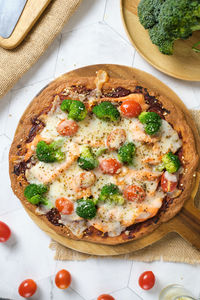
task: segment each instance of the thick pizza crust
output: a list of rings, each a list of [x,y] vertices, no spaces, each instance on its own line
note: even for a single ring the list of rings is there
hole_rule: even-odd
[[[170,201],[165,201],[164,206],[157,216],[142,223],[136,224],[120,235],[116,237],[109,237],[92,228],[87,233],[82,239],[83,240],[99,243],[108,244],[118,244],[127,242],[141,237],[151,232],[161,224],[161,223],[166,222],[178,213],[184,204],[185,200],[189,198],[193,188],[194,178],[194,173],[197,168],[199,160],[194,136],[192,130],[188,124],[186,119],[180,107],[173,103],[173,99],[169,99],[160,95],[155,91],[148,89],[149,94],[155,96],[162,103],[164,108],[170,111],[170,113],[166,115],[165,119],[172,124],[175,130],[181,135],[183,143],[183,153],[185,165],[184,166],[186,172],[182,177],[181,182],[183,185],[184,189],[180,196]],[[67,227],[57,226],[53,225],[44,215],[39,215],[35,212],[36,207],[27,201],[23,193],[24,189],[27,184],[26,180],[21,176],[17,176],[13,173],[14,165],[17,163],[13,160],[19,155],[23,155],[25,152],[25,146],[27,137],[32,126],[31,120],[44,112],[49,110],[55,95],[60,93],[67,87],[74,85],[86,86],[87,89],[94,89],[95,87],[94,81],[96,77],[87,77],[71,78],[66,73],[45,87],[32,101],[22,116],[17,127],[12,145],[11,146],[9,156],[9,169],[12,189],[15,194],[21,201],[23,205],[27,209],[34,213],[58,234],[60,234],[68,238],[77,239]],[[127,89],[134,90],[135,87],[143,84],[134,80],[125,80],[110,78],[109,82],[105,83],[103,87],[104,91],[108,90],[108,91],[119,86]]]

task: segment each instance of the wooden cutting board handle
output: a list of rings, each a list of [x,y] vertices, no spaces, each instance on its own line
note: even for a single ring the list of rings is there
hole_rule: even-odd
[[[177,233],[199,250],[200,250],[200,209],[196,208],[194,204],[194,199],[196,194],[198,190],[200,178],[200,173],[197,173],[197,178],[195,186],[190,199],[186,202],[184,206],[181,210],[179,214],[169,222],[170,224],[171,222],[170,227],[172,226]]]

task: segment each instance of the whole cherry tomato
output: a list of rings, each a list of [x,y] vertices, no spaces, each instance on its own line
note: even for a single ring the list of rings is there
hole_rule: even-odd
[[[113,175],[113,174],[117,173],[117,172],[121,167],[121,163],[115,159],[113,158],[106,158],[108,159],[103,159],[100,163],[100,167],[101,171],[105,174]]]
[[[55,205],[59,212],[60,212],[64,214],[69,215],[73,213],[74,209],[74,204],[69,200],[63,197],[61,198],[56,199],[55,204]]]
[[[99,300],[114,300],[116,299],[111,296],[107,294],[103,294],[101,295],[96,299]]]
[[[153,287],[155,283],[155,276],[153,272],[151,271],[147,271],[143,273],[142,273],[139,278],[139,284],[141,288],[145,290],[149,290],[149,289],[153,288]]]
[[[176,189],[178,182],[177,176],[173,174],[169,174],[166,170],[166,172],[162,174],[161,179],[161,186],[164,192],[172,192]]]
[[[66,289],[70,286],[71,282],[71,275],[67,270],[63,269],[61,270],[56,274],[55,279],[55,283],[58,288],[62,289]]]
[[[123,102],[120,107],[120,109],[123,115],[124,116],[128,118],[130,118],[137,117],[142,111],[141,105],[137,102],[133,100],[129,99],[124,101]]]
[[[23,281],[20,285],[18,289],[19,295],[25,298],[28,298],[35,294],[35,293],[37,289],[37,285],[34,280],[30,279],[27,279]]]
[[[123,192],[124,197],[128,200],[131,201],[141,202],[144,201],[146,194],[142,187],[135,185],[129,185],[128,187],[127,185]]]
[[[75,121],[71,120],[68,120],[65,119],[61,120],[59,124],[57,126],[57,131],[60,135],[65,136],[71,136],[75,135],[78,130],[78,125]]]
[[[2,243],[7,241],[10,237],[11,233],[11,231],[7,224],[3,223],[5,222],[0,221],[0,242],[2,242]]]

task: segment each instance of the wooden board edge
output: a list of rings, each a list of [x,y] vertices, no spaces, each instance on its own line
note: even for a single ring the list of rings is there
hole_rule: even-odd
[[[37,216],[32,213],[26,209],[26,210],[35,223],[43,230],[52,238],[59,243],[71,249],[84,253],[92,255],[107,256],[126,254],[142,249],[161,239],[163,237],[170,232],[177,232],[176,228],[173,226],[176,216],[168,222],[162,224],[150,234],[134,241],[119,245],[107,245],[97,244],[89,242],[72,240],[57,234],[44,222]],[[143,74],[145,73],[151,83],[152,81],[151,79],[155,80],[161,89],[163,88],[167,89],[167,94],[175,100],[176,104],[179,105],[186,115],[188,121],[194,129],[195,135],[196,140],[197,138],[197,144],[200,145],[199,135],[194,122],[188,110],[176,93],[172,90],[166,85],[158,79],[152,75],[148,73],[132,67],[118,65],[112,64],[99,64],[83,67],[66,73],[69,77],[73,77],[77,75],[84,74],[86,69],[94,75],[97,69],[104,69],[108,71],[110,67],[112,69],[109,73],[117,74],[115,68],[122,68],[122,73],[129,71],[134,79],[134,74],[137,74],[137,77],[142,80]],[[200,155],[200,146],[198,149]]]

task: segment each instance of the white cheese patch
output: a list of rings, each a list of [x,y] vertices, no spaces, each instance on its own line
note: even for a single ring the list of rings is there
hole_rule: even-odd
[[[182,142],[178,135],[178,134],[167,121],[163,120],[162,119],[162,124],[160,130],[161,139],[158,143],[160,147],[162,155],[170,151],[174,153],[182,146]]]
[[[49,115],[46,119],[46,123],[44,128],[40,134],[43,138],[45,138],[49,140],[53,140],[59,137],[59,135],[56,129],[57,126],[61,120],[66,119],[67,119],[67,115],[66,113],[62,111],[58,108],[54,114]]]

